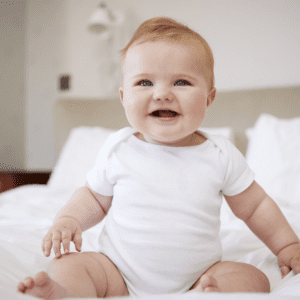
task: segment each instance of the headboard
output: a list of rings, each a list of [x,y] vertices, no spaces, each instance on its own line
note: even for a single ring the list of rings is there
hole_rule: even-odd
[[[291,87],[275,88],[255,90],[247,90],[224,92],[217,93],[215,101],[208,111],[203,126],[206,127],[219,127],[228,126],[233,128],[235,133],[236,144],[240,151],[245,154],[247,143],[247,139],[245,133],[246,129],[252,127],[261,113],[268,113],[281,118],[291,118],[300,116],[300,86]],[[119,129],[129,125],[122,106],[119,99],[99,99],[67,98],[59,98],[55,103],[54,108],[54,122],[56,146],[56,157],[59,154],[66,140],[71,129],[78,126],[100,126],[115,129]]]

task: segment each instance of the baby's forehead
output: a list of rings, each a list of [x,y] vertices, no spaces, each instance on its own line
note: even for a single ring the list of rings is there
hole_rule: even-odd
[[[126,69],[131,69],[131,66],[141,64],[145,61],[140,60],[140,58],[143,57],[148,60],[152,59],[155,64],[155,58],[161,58],[166,52],[163,50],[168,49],[171,59],[175,57],[171,54],[177,53],[175,60],[180,57],[184,55],[185,51],[181,52],[182,48],[186,46],[190,54],[189,54],[191,58],[197,59],[197,64],[202,65],[205,59],[206,53],[205,47],[198,41],[194,39],[186,39],[177,40],[167,39],[158,39],[154,41],[150,40],[139,40],[134,42],[128,49],[127,53],[123,56],[122,63],[123,74]],[[166,57],[168,60],[169,56]]]
[[[160,44],[161,47],[163,47],[164,43],[168,44],[172,44],[173,47],[187,46],[192,49],[194,49],[200,53],[202,53],[206,52],[204,45],[198,40],[194,38],[190,37],[182,37],[181,39],[177,40],[178,39],[175,40],[171,38],[158,38],[154,40],[150,39],[141,39],[137,40],[129,47],[127,52],[132,52],[132,50],[137,48],[136,46],[145,44],[150,42],[156,44],[154,43]]]

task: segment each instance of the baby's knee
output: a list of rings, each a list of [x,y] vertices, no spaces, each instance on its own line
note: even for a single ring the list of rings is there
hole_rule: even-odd
[[[256,284],[255,285],[257,286],[258,290],[257,292],[264,293],[269,293],[270,291],[270,283],[268,278],[263,272],[256,268],[255,274],[255,278],[257,279],[254,279]]]
[[[218,280],[218,284],[223,292],[247,292],[266,293],[270,293],[270,284],[268,279],[266,275],[261,271],[255,267],[249,264],[244,263],[225,261],[223,261],[216,264],[206,271],[206,274],[212,276]]]
[[[59,258],[53,258],[49,264],[48,268],[48,272],[54,271],[60,269],[65,269],[63,270],[71,269],[71,270],[76,267],[77,269],[81,264],[81,260],[82,260],[79,253],[70,253],[68,254],[64,254]]]
[[[249,280],[249,284],[252,285],[254,291],[258,293],[269,293],[270,291],[270,283],[268,277],[260,270],[252,265],[244,263],[236,263],[235,267],[237,266],[238,271],[240,267],[242,270],[243,268],[243,272]]]

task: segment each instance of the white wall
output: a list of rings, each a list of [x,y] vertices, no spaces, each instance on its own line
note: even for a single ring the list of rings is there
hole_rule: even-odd
[[[53,104],[58,96],[58,78],[61,71],[62,62],[67,55],[65,46],[67,33],[67,29],[65,1],[55,0],[29,0],[27,3],[27,27],[25,60],[26,72],[26,146],[25,169],[42,171],[49,170],[54,166],[55,160],[55,151],[53,121]]]
[[[25,132],[24,128],[25,116],[24,110],[25,108],[25,86],[24,82],[25,76],[25,67],[24,63],[25,55],[25,28],[26,24],[25,19],[26,16],[24,3],[10,3],[5,1],[1,1],[0,6],[0,170],[22,169],[24,167],[25,153]]]
[[[300,48],[300,1],[270,0],[146,0],[107,0],[108,7],[115,9],[126,11],[132,32],[143,21],[151,17],[163,15],[171,17],[186,24],[201,34],[210,44],[215,56],[216,87],[220,91],[296,85],[300,85],[300,57],[298,53]],[[27,132],[25,136],[26,155],[23,163],[24,169],[35,170],[50,170],[55,163],[52,106],[55,100],[61,96],[98,98],[104,95],[103,86],[107,84],[101,76],[101,59],[105,58],[106,43],[87,31],[87,21],[95,7],[99,4],[99,0],[82,1],[78,0],[53,1],[41,0],[27,0],[27,25],[25,66],[26,72],[26,115],[19,113]],[[71,74],[71,89],[67,91],[58,91],[58,79],[61,74]],[[10,89],[4,87],[6,94],[4,101],[8,101],[12,96]],[[0,61],[0,66],[9,55],[6,53]],[[15,143],[11,149],[21,147]],[[6,114],[1,110],[0,116]],[[2,127],[0,133],[3,137]],[[13,114],[11,108],[9,113]],[[1,77],[3,72],[1,67]]]

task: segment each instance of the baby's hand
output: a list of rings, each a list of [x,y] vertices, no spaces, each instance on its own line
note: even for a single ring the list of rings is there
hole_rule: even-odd
[[[278,254],[277,258],[278,260],[278,264],[281,270],[282,278],[286,276],[289,273],[292,268],[296,274],[300,273],[300,243],[296,243],[282,249]]]
[[[58,258],[61,257],[61,242],[63,246],[64,253],[69,253],[70,249],[70,243],[72,240],[74,244],[77,251],[81,251],[82,239],[82,232],[79,223],[74,219],[70,217],[62,217],[64,218],[59,218],[51,228],[43,239],[42,244],[42,250],[46,257],[50,256],[52,245],[56,257]]]

